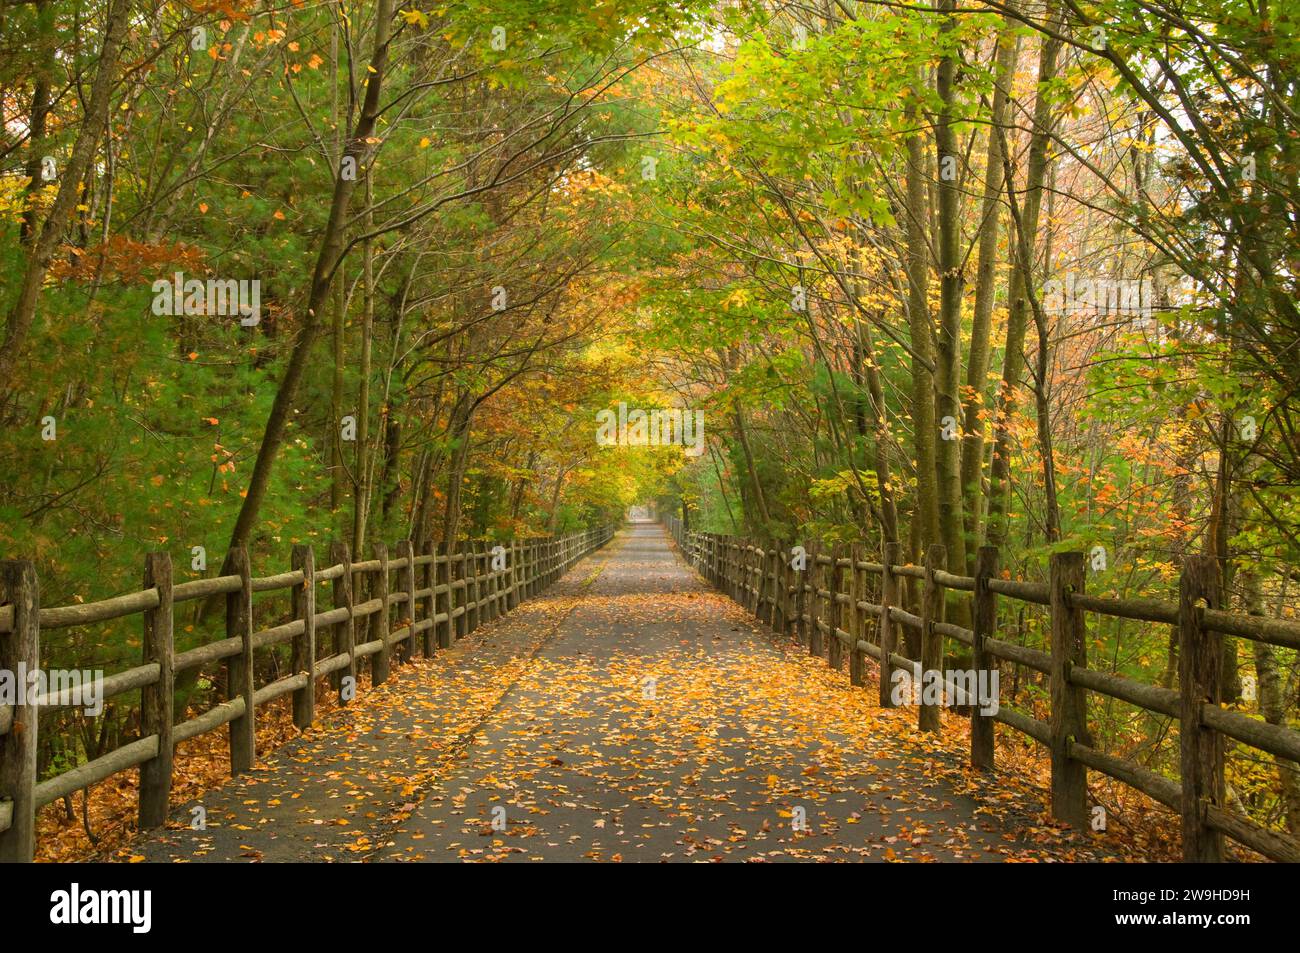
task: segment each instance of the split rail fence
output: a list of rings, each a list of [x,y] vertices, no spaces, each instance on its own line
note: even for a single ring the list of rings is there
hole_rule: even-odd
[[[1051,765],[1051,808],[1055,817],[1082,829],[1088,828],[1087,773],[1090,768],[1139,790],[1181,815],[1183,859],[1205,863],[1224,860],[1224,835],[1273,860],[1300,862],[1300,844],[1294,838],[1265,828],[1227,807],[1224,768],[1224,737],[1292,762],[1300,762],[1300,732],[1256,719],[1221,705],[1223,637],[1232,636],[1300,650],[1300,623],[1222,611],[1217,565],[1213,557],[1187,557],[1181,572],[1178,601],[1109,598],[1087,594],[1084,553],[1053,554],[1047,584],[1001,578],[996,548],[980,547],[974,577],[947,573],[944,546],[930,546],[922,566],[904,565],[902,545],[890,542],[875,562],[859,547],[807,545],[804,570],[794,569],[793,545],[687,531],[679,519],[669,518],[669,528],[681,552],[704,577],[779,633],[797,632],[814,655],[824,655],[838,671],[847,653],[851,684],[863,685],[866,656],[880,663],[879,704],[891,708],[892,673],[901,667],[921,685],[924,673],[942,670],[944,636],[970,647],[974,671],[987,671],[1006,661],[1046,674],[1052,703],[1048,722],[1000,704],[995,714],[982,715],[979,704],[971,705],[971,764],[982,769],[994,768],[994,722],[1001,722],[1049,748]],[[1178,636],[1179,678],[1176,690],[1087,667],[1087,613],[1173,626]],[[1095,748],[1087,721],[1089,691],[1179,720],[1179,781]],[[998,597],[1047,607],[1050,621],[1050,653],[998,638]],[[972,630],[944,621],[946,591],[964,592],[971,601]],[[940,706],[922,699],[918,722],[922,729],[939,730]],[[919,582],[918,614],[903,610],[902,581]],[[919,634],[919,660],[898,652],[904,627]]]
[[[419,650],[427,657],[540,592],[582,557],[607,543],[615,528],[607,526],[562,537],[503,542],[504,568],[493,568],[492,545],[483,542],[416,553],[410,540],[398,543],[392,556],[384,544],[376,544],[370,560],[353,562],[346,544],[331,544],[329,567],[316,568],[312,546],[294,546],[290,571],[263,577],[252,577],[246,549],[231,550],[219,576],[174,584],[171,557],[163,551],[146,556],[143,590],[95,602],[42,609],[35,566],[29,561],[0,561],[0,672],[38,671],[40,631],[97,623],[137,614],[143,616],[142,664],[105,677],[98,696],[103,700],[140,690],[140,738],[52,778],[37,779],[37,716],[41,707],[77,707],[78,697],[73,687],[40,697],[36,705],[0,704],[0,861],[31,861],[35,851],[35,817],[37,809],[115,774],[140,766],[139,827],[161,827],[169,813],[175,745],[228,724],[231,775],[251,770],[256,759],[256,708],[292,693],[293,721],[301,728],[314,723],[317,680],[327,675],[345,703],[355,693],[358,662],[368,656],[372,685],[387,680],[394,660],[407,661]],[[225,595],[225,638],[178,653],[173,644],[176,605]],[[221,662],[225,665],[226,701],[176,724],[174,706],[176,674]],[[290,590],[289,621],[255,631],[253,595],[277,590]],[[257,652],[285,643],[292,643],[292,673],[258,687],[255,677]],[[317,587],[329,582],[332,607],[317,610]]]

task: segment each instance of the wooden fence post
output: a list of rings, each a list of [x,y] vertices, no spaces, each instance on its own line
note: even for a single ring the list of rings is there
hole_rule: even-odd
[[[408,635],[399,652],[399,658],[402,663],[409,663],[415,656],[417,639],[415,629],[417,614],[416,584],[415,547],[410,539],[398,541],[397,547],[398,559],[406,559],[406,566],[401,571],[401,587],[406,596],[405,607],[405,616],[408,620]]]
[[[240,580],[239,590],[227,594],[226,607],[226,637],[241,639],[241,651],[227,660],[227,692],[230,699],[243,698],[244,712],[229,723],[229,740],[232,777],[251,770],[256,761],[254,686],[255,667],[252,640],[252,597],[250,568],[247,548],[237,546],[229,552],[221,575],[237,575]]]
[[[511,548],[502,543],[497,543],[502,548],[505,561],[505,568],[494,574],[493,590],[494,594],[493,603],[494,603],[493,618],[499,618],[505,614],[508,595],[508,584],[513,568],[512,553]]]
[[[489,547],[485,541],[479,541],[474,544],[473,553],[474,601],[477,606],[474,617],[474,629],[480,628],[490,620],[490,556],[488,552]]]
[[[1080,829],[1087,829],[1087,771],[1085,765],[1069,757],[1069,742],[1087,743],[1086,692],[1082,687],[1069,683],[1070,671],[1075,666],[1086,667],[1086,623],[1083,610],[1072,607],[1069,598],[1072,593],[1083,593],[1085,583],[1084,553],[1053,553],[1050,558],[1050,593],[1051,661],[1049,677],[1051,704],[1051,803],[1053,816]]]
[[[487,622],[491,620],[491,565],[490,547],[486,541],[479,541],[476,550],[475,576],[476,582],[475,602],[480,603],[476,616],[476,628],[481,627]]]
[[[431,623],[425,631],[423,651],[426,657],[431,657],[435,654],[437,646],[437,623],[433,621],[437,614],[437,606],[434,589],[442,579],[437,575],[438,560],[443,551],[429,540],[422,544],[423,554],[429,560],[424,564],[423,579],[423,587],[428,593],[423,599],[423,611],[425,616]]]
[[[807,594],[803,588],[803,584],[809,580],[809,571],[807,571],[807,552],[803,561],[803,569],[794,568],[794,549],[790,547],[789,559],[790,577],[794,591],[794,636],[806,644],[809,627],[805,618],[807,614]]]
[[[501,544],[505,547],[506,567],[502,581],[500,595],[500,615],[507,615],[512,607],[512,600],[514,596],[514,590],[517,562],[514,539],[511,539],[508,544]]]
[[[742,605],[749,609],[749,593],[745,591],[745,539],[737,536],[732,542],[732,585],[735,585],[736,591],[735,600]]]
[[[898,542],[886,542],[883,548],[882,561],[881,611],[878,624],[881,655],[879,689],[879,703],[882,708],[895,708],[892,696],[893,683],[891,658],[897,651],[897,629],[890,612],[899,602],[899,590],[898,577],[893,571],[894,566],[901,564],[903,556],[902,544]]]
[[[469,578],[466,585],[467,607],[466,615],[468,616],[467,633],[475,631],[479,627],[480,621],[481,581],[480,565],[481,543],[474,541],[467,541]]]
[[[481,545],[481,564],[483,579],[478,598],[485,603],[480,612],[479,622],[480,626],[495,620],[497,574],[492,567],[493,558],[492,553],[493,546],[485,540]]]
[[[467,540],[462,543],[463,571],[464,571],[462,592],[463,600],[463,612],[461,617],[464,623],[464,629],[458,636],[468,635],[474,628],[474,611],[472,607],[474,602],[475,552],[475,547],[471,540]]]
[[[740,562],[739,573],[741,584],[741,604],[749,614],[754,615],[755,594],[753,590],[753,551],[756,547],[749,538],[743,538],[739,545],[738,558]]]
[[[845,567],[840,564],[846,558],[844,544],[837,544],[832,548],[830,572],[828,584],[830,595],[828,602],[828,620],[830,627],[830,638],[828,648],[828,666],[838,672],[842,666],[844,644],[838,634],[839,629],[851,633],[850,611],[848,607],[840,598],[841,594],[846,592],[852,587],[846,584]]]
[[[997,609],[997,596],[988,586],[988,580],[998,574],[999,553],[996,547],[982,545],[977,552],[974,591],[973,637],[972,665],[978,681],[982,674],[996,669],[997,661],[986,651],[986,640],[996,632]],[[971,709],[971,765],[976,769],[992,770],[994,766],[995,721],[993,717],[981,714],[978,699]]]
[[[334,608],[347,608],[347,617],[334,627],[334,654],[348,654],[350,662],[346,667],[335,672],[332,677],[332,685],[339,693],[340,704],[348,703],[345,679],[350,678],[353,691],[356,687],[355,622],[353,614],[352,572],[349,546],[345,543],[336,541],[331,543],[330,556],[331,564],[342,564],[343,570],[340,576],[333,580],[332,589]]]
[[[452,575],[451,571],[452,559],[448,545],[444,542],[439,542],[434,550],[433,571],[433,600],[432,617],[436,619],[441,616],[446,616],[440,621],[436,621],[428,636],[426,643],[426,654],[433,655],[436,647],[447,649],[452,644],[454,625],[451,615],[453,604],[451,584]]]
[[[866,613],[860,609],[859,602],[864,601],[866,596],[865,571],[859,565],[865,558],[865,552],[860,545],[855,544],[850,549],[849,558],[851,562],[849,593],[850,598],[848,619],[850,624],[846,627],[850,634],[849,655],[849,670],[850,684],[854,686],[864,685],[866,653],[858,647],[858,642],[866,640]]]
[[[733,585],[731,566],[733,545],[730,536],[724,536],[721,542],[721,574],[723,582],[721,589],[733,600],[735,596]]]
[[[765,595],[765,608],[762,621],[771,629],[775,630],[780,613],[778,571],[779,544],[774,540],[770,540],[763,551],[761,575],[763,591]]]
[[[769,541],[765,541],[760,546],[756,546],[755,561],[755,572],[758,603],[756,613],[759,620],[770,627],[772,615],[773,589],[770,569],[772,548],[773,544]]]
[[[724,537],[722,570],[724,582],[724,590],[733,601],[738,601],[736,585],[735,558],[735,537]]]
[[[820,592],[823,575],[823,570],[820,564],[821,546],[816,543],[811,543],[808,548],[808,565],[810,589],[808,604],[809,625],[808,632],[808,654],[820,657],[822,653],[822,643],[820,601]]]
[[[759,580],[754,577],[758,575],[758,543],[751,540],[746,540],[745,545],[745,605],[749,607],[749,615],[758,616],[759,594]]]
[[[454,579],[457,584],[453,591],[456,601],[456,607],[459,611],[455,621],[454,638],[458,640],[469,633],[469,561],[468,542],[456,544],[456,554],[452,564],[455,572]]]
[[[174,676],[173,581],[172,563],[169,553],[158,552],[145,557],[144,589],[157,588],[159,606],[143,612],[142,661],[146,664],[159,664],[158,682],[141,688],[141,738],[156,734],[159,740],[157,756],[140,765],[139,827],[142,831],[164,825],[168,813],[173,774]]]
[[[521,600],[521,593],[523,582],[522,564],[523,554],[523,548],[518,540],[512,538],[509,549],[509,586],[506,598],[506,610],[510,611],[517,608]]]
[[[485,623],[494,621],[498,616],[500,581],[500,572],[496,570],[494,565],[496,558],[493,551],[497,547],[489,542],[484,542],[485,596],[486,601],[482,618]]]
[[[34,705],[16,704],[10,709],[8,731],[0,736],[0,809],[9,814],[8,829],[0,829],[0,863],[32,862],[35,852],[35,791],[37,760],[38,707]],[[30,673],[39,669],[39,589],[35,568],[31,561],[0,561],[0,605],[9,604],[13,607],[12,629],[8,634],[0,633],[0,669],[16,673],[20,667]]]
[[[390,578],[388,550],[386,544],[377,541],[371,545],[373,552],[380,565],[367,587],[370,598],[377,598],[380,603],[379,609],[370,615],[367,641],[380,640],[381,648],[371,656],[370,672],[372,687],[381,684],[389,677],[391,648],[389,644],[390,618],[389,610]]]
[[[1223,741],[1221,734],[1203,724],[1203,706],[1220,704],[1222,691],[1223,636],[1203,625],[1203,607],[1220,608],[1220,589],[1217,560],[1211,556],[1185,557],[1180,581],[1178,633],[1179,637],[1181,811],[1183,861],[1216,863],[1223,861],[1223,834],[1206,823],[1208,806],[1223,807],[1226,799]]]
[[[303,632],[293,639],[291,667],[295,673],[304,673],[307,677],[306,685],[293,693],[293,723],[300,729],[305,729],[314,722],[315,696],[316,627],[315,620],[316,583],[314,569],[314,550],[310,545],[300,544],[293,547],[291,568],[302,570],[304,582],[292,591],[291,599],[294,618],[304,621]]]
[[[530,581],[531,571],[531,541],[525,538],[520,540],[519,547],[519,603],[526,601],[532,597]]]
[[[784,542],[774,542],[771,560],[772,582],[772,609],[770,625],[773,631],[783,635],[787,633],[789,610],[789,597],[786,572],[784,568],[789,548]]]
[[[921,681],[918,687],[921,698],[918,722],[920,730],[935,732],[940,731],[942,702],[926,703],[926,685],[929,680],[937,679],[941,687],[943,682],[942,663],[942,638],[934,627],[935,622],[943,621],[944,592],[934,579],[934,571],[946,565],[946,548],[941,544],[932,544],[927,551],[924,564],[924,578],[921,620]]]
[[[495,570],[494,565],[496,557],[493,552],[498,544],[484,542],[485,555],[484,559],[486,574],[487,602],[485,620],[489,622],[494,621],[499,616],[500,594],[502,587],[501,570]]]
[[[742,571],[741,573],[742,541],[740,537],[732,537],[730,548],[730,574],[733,600],[743,605],[745,601],[745,595],[741,587]]]

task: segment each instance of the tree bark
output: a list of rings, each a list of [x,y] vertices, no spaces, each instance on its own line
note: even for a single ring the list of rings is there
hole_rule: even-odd
[[[108,8],[103,45],[84,118],[66,167],[60,171],[59,186],[54,203],[33,241],[15,301],[7,315],[5,337],[0,349],[0,396],[14,385],[14,372],[35,317],[43,284],[55,252],[80,196],[81,184],[88,179],[100,137],[107,127],[111,93],[129,21],[129,0],[113,0]]]
[[[269,486],[271,473],[292,411],[296,395],[321,326],[321,315],[328,298],[335,271],[343,256],[347,217],[356,183],[340,174],[336,178],[333,200],[313,273],[303,324],[270,413],[242,507],[232,533],[231,548],[247,544]],[[387,60],[394,0],[378,0],[374,44],[362,110],[347,147],[346,156],[355,159],[359,171],[380,110],[380,93]]]
[[[964,279],[960,249],[962,235],[959,208],[958,155],[951,121],[955,99],[956,56],[950,52],[940,60],[936,74],[936,84],[941,106],[935,125],[935,140],[940,170],[938,186],[938,252],[941,296],[936,355],[936,414],[941,422],[950,421],[955,429],[964,416],[958,391],[962,365],[961,342]],[[936,440],[937,454],[940,528],[946,552],[946,569],[955,574],[965,573],[967,548],[964,527],[960,436],[954,432],[953,439]],[[949,598],[949,621],[969,628],[970,608],[967,598]],[[956,0],[940,0],[940,9],[945,15],[941,31],[949,34],[955,27]]]
[[[913,355],[911,360],[913,437],[916,460],[916,503],[912,518],[920,523],[919,546],[923,549],[941,540],[937,487],[936,425],[934,375],[935,362],[933,337],[928,306],[929,265],[925,223],[928,218],[925,179],[925,159],[920,134],[909,137],[907,144],[906,188],[908,205],[906,235],[908,288],[907,307]]]
[[[1008,323],[1002,377],[997,400],[994,449],[990,469],[989,509],[985,538],[986,543],[1000,548],[1006,541],[1009,497],[1011,440],[1010,419],[1016,408],[1016,389],[1020,383],[1024,358],[1024,343],[1030,310],[1023,269],[1012,268]],[[1032,260],[1048,160],[1047,152],[1054,120],[1047,84],[1055,78],[1061,41],[1053,36],[1045,36],[1042,43],[1023,204],[1020,209],[1019,226],[1026,248],[1019,252]],[[1015,199],[1015,176],[1010,148],[1004,143],[1004,178],[1008,196]],[[1049,21],[1059,23],[1059,12],[1054,3],[1049,9]],[[1003,131],[994,126],[994,135],[1004,135]]]
[[[973,574],[975,543],[982,535],[983,463],[987,425],[984,412],[991,352],[991,326],[997,286],[996,277],[1001,200],[1005,176],[1003,144],[1010,85],[1014,77],[1019,41],[1012,21],[1007,17],[997,39],[995,88],[991,107],[990,128],[984,174],[974,308],[966,378],[967,389],[964,407],[961,477],[965,537],[968,543],[966,573]]]

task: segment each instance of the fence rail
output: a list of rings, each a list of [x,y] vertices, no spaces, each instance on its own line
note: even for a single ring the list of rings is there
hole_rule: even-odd
[[[372,559],[353,563],[346,544],[332,543],[329,567],[316,568],[312,546],[294,546],[290,571],[263,577],[252,577],[246,549],[231,550],[219,576],[175,584],[169,554],[153,552],[146,557],[143,590],[91,603],[41,609],[36,569],[30,561],[0,561],[0,672],[38,671],[40,632],[141,615],[143,636],[141,665],[105,677],[98,695],[101,701],[140,689],[140,737],[73,769],[42,781],[37,778],[37,726],[40,707],[72,707],[77,701],[72,687],[38,697],[35,705],[0,704],[0,861],[31,861],[35,848],[35,813],[41,807],[119,772],[140,767],[139,820],[141,829],[162,826],[169,811],[175,745],[224,726],[228,726],[232,776],[251,770],[256,758],[256,707],[291,693],[294,723],[302,728],[314,723],[317,679],[327,675],[345,703],[357,686],[358,660],[368,658],[372,685],[388,679],[393,659],[408,660],[419,650],[427,657],[541,591],[585,555],[604,545],[614,535],[612,525],[562,537],[513,540],[503,546],[504,563],[494,569],[492,548],[483,542],[416,553],[410,540],[398,543],[392,556],[384,544],[375,544]],[[177,604],[225,595],[225,638],[181,652],[174,651],[174,618]],[[226,664],[226,699],[205,712],[175,723],[174,699],[177,674],[219,662]],[[255,631],[252,595],[280,590],[291,592],[290,621]],[[261,686],[256,685],[256,652],[291,642],[291,673]],[[316,604],[318,586],[330,582],[332,607],[319,611]]]
[[[1082,829],[1088,826],[1087,771],[1098,771],[1144,793],[1180,814],[1184,860],[1221,862],[1224,835],[1275,861],[1300,862],[1300,841],[1265,828],[1227,807],[1224,771],[1224,736],[1291,762],[1300,761],[1300,731],[1264,722],[1221,706],[1223,637],[1229,635],[1300,650],[1300,623],[1231,613],[1221,609],[1217,564],[1211,556],[1185,558],[1178,602],[1100,597],[1086,594],[1083,553],[1052,554],[1048,584],[1000,578],[997,549],[980,547],[974,576],[957,576],[937,568],[947,564],[943,545],[929,547],[923,566],[904,565],[900,544],[888,544],[875,562],[859,547],[806,547],[804,570],[793,568],[794,545],[689,531],[671,517],[668,526],[681,552],[704,577],[779,633],[797,632],[813,655],[826,655],[831,666],[839,669],[847,652],[851,685],[862,685],[866,656],[880,662],[879,704],[892,708],[892,672],[901,668],[918,680],[942,668],[942,638],[948,637],[971,648],[974,671],[987,671],[1003,660],[1046,674],[1052,703],[1048,722],[1002,704],[990,715],[971,705],[971,763],[982,769],[994,768],[994,722],[1000,722],[1048,747],[1051,763],[1051,808],[1054,816]],[[1179,652],[1179,688],[1174,690],[1087,667],[1087,614],[1168,624],[1176,629]],[[1095,692],[1180,721],[1179,780],[1172,780],[1133,761],[1119,758],[1095,748],[1087,727],[1087,693]],[[1050,653],[998,639],[998,596],[1048,607],[1051,634]],[[973,629],[944,621],[944,591],[969,593]],[[905,578],[921,583],[917,614],[903,610],[900,583]],[[938,730],[940,705],[923,699],[918,714],[921,729]],[[919,635],[919,660],[899,653],[899,635],[909,629]],[[868,577],[880,577],[877,586],[868,587]]]

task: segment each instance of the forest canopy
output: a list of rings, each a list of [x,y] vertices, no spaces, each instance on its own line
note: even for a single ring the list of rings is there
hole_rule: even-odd
[[[0,16],[0,556],[35,559],[47,606],[136,588],[144,552],[173,551],[180,580],[215,574],[227,549],[248,546],[255,564],[285,565],[293,545],[411,540],[418,546],[558,534],[618,522],[631,505],[651,503],[695,529],[781,541],[901,546],[910,563],[942,543],[950,573],[971,574],[980,546],[997,546],[1009,575],[1042,580],[1051,552],[1089,553],[1089,588],[1122,596],[1170,596],[1184,556],[1214,556],[1230,606],[1257,616],[1294,617],[1300,556],[1300,49],[1294,4],[1237,0],[937,0],[934,4],[669,0],[405,2],[394,0],[3,0]],[[1274,725],[1296,724],[1300,671],[1294,650],[1226,638],[1227,701]],[[1229,794],[1243,810],[1277,829],[1300,833],[1300,776],[1291,761],[1233,760]],[[1112,670],[1173,686],[1178,648],[1168,629],[1109,620],[1090,649]],[[619,407],[700,414],[698,447],[600,441],[601,416]],[[1161,771],[1170,768],[1167,722],[1117,705],[1095,713],[1100,744]],[[139,647],[125,627],[62,634],[41,651],[69,663],[120,667]],[[1026,613],[1005,621],[1020,645],[1043,645],[1044,618]],[[1015,684],[1017,704],[1042,707],[1046,685]],[[970,607],[953,598],[946,611],[960,624]],[[184,637],[206,637],[201,616]]]

